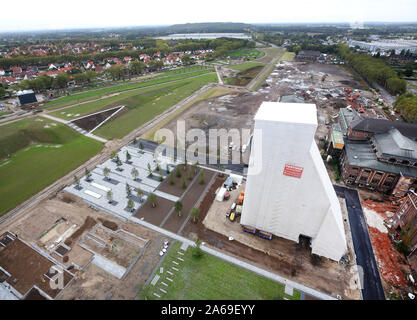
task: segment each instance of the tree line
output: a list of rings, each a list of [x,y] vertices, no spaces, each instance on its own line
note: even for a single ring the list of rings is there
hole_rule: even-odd
[[[339,44],[337,49],[338,53],[348,65],[362,76],[367,82],[371,84],[376,82],[392,94],[403,94],[406,90],[406,81],[399,78],[396,72],[388,65],[383,61],[365,54],[360,54],[352,52],[346,44]]]
[[[220,38],[209,40],[188,40],[184,42],[176,43],[171,43],[171,47],[167,41],[150,41],[138,42],[137,45],[144,44],[146,47],[150,42],[158,46],[135,50],[122,50],[110,51],[94,54],[72,54],[41,56],[21,56],[13,58],[0,58],[0,68],[9,69],[13,66],[45,66],[51,63],[66,63],[64,62],[78,63],[89,60],[96,61],[103,60],[110,57],[121,58],[129,55],[133,58],[137,58],[142,54],[154,55],[157,52],[161,52],[164,56],[172,52],[192,51],[212,49],[216,51],[216,54],[221,56],[230,51],[248,46],[254,46],[255,43],[246,39]]]
[[[396,101],[394,105],[396,110],[401,113],[404,119],[408,122],[412,123],[417,121],[417,96],[410,93],[405,95],[401,95]]]

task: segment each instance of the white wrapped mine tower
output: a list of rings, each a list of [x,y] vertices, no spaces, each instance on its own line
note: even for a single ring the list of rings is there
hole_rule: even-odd
[[[245,197],[241,219],[241,224],[261,230],[283,238],[298,242],[300,235],[311,238],[312,253],[338,261],[345,255],[347,248],[342,216],[339,202],[314,139],[317,123],[316,108],[315,104],[293,103],[263,102],[255,117],[255,125],[251,151]]]

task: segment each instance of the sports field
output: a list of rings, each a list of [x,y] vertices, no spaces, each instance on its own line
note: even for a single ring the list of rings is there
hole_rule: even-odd
[[[285,294],[283,285],[213,256],[206,253],[200,258],[195,258],[192,256],[193,248],[190,247],[184,252],[180,250],[181,242],[175,242],[160,267],[164,268],[162,274],[158,268],[156,275],[160,277],[158,281],[155,285],[150,284],[143,291],[139,292],[139,297],[143,299],[186,300],[245,300],[252,299],[257,300],[300,299],[302,294],[294,289],[292,296]],[[169,270],[172,274],[168,273]]]
[[[66,126],[52,121],[37,117],[19,121],[0,127],[0,215],[2,215],[80,165],[100,151],[104,147],[102,143],[85,137]]]
[[[125,105],[128,111],[108,122],[93,133],[108,139],[117,138],[121,138],[140,126],[187,97],[208,83],[217,82],[217,77],[215,73],[211,73],[178,81],[161,84],[150,87],[137,89],[121,93],[115,96],[89,103],[68,108],[63,111],[56,111],[51,114],[54,116],[69,120],[86,114],[116,106]]]

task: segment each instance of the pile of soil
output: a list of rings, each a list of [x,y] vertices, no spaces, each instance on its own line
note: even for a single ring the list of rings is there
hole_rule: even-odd
[[[107,118],[120,109],[121,108],[113,108],[115,109],[107,110],[107,111],[96,114],[74,121],[72,122],[78,126],[87,131],[89,131],[96,127],[96,126],[102,122]],[[115,117],[120,115],[123,111],[122,109],[122,111],[118,113]]]
[[[96,223],[97,223],[95,219],[89,216],[85,219],[85,220],[83,225],[74,232],[70,237],[65,240],[65,244],[68,246],[70,246],[74,243],[80,238],[84,231],[91,229]]]
[[[103,224],[104,228],[105,227],[113,231],[119,230],[118,229],[118,225],[114,222],[100,218],[97,219]]]

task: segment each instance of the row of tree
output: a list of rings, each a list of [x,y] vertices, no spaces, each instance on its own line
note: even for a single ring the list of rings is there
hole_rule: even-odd
[[[338,52],[342,58],[346,61],[348,65],[361,75],[367,82],[371,84],[376,82],[392,94],[403,94],[406,90],[406,81],[399,78],[396,72],[388,65],[383,61],[365,54],[360,54],[352,52],[346,44],[338,44]]]
[[[170,47],[169,42],[160,40],[155,42],[156,47],[145,48],[136,50],[124,50],[110,51],[94,54],[70,54],[62,55],[40,56],[21,56],[13,58],[0,58],[0,68],[9,69],[13,66],[19,66],[23,67],[28,66],[46,66],[51,63],[66,63],[64,62],[78,63],[90,60],[97,61],[101,61],[107,58],[113,57],[122,58],[126,56],[130,56],[133,58],[137,58],[142,54],[154,55],[156,52],[160,52],[164,55],[167,55],[172,52],[189,51],[203,50],[212,49],[216,51],[216,54],[221,56],[230,51],[244,47],[251,46],[255,46],[255,42],[244,39],[224,38],[216,38],[218,39],[206,40],[188,40],[184,42],[177,43]]]
[[[396,99],[395,106],[396,110],[400,112],[406,121],[409,122],[413,123],[413,122],[417,121],[417,96],[412,94],[408,94],[400,96],[397,100]]]

